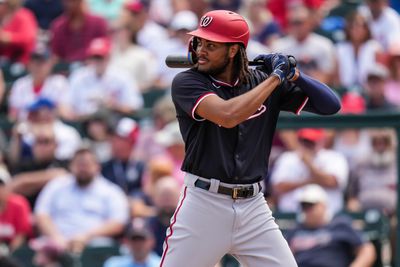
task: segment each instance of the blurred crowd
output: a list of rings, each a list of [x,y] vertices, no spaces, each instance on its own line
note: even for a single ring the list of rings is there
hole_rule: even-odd
[[[158,267],[166,231],[178,202],[184,175],[180,168],[184,155],[184,147],[170,93],[172,78],[183,69],[167,68],[164,62],[167,55],[186,55],[190,36],[185,33],[195,29],[202,14],[211,9],[228,9],[239,13],[246,18],[251,29],[251,38],[247,51],[250,60],[264,53],[279,52],[295,56],[301,71],[331,86],[342,100],[341,114],[363,114],[369,112],[396,112],[400,106],[400,15],[397,1],[379,0],[83,0],[0,0],[0,170],[0,255],[11,255],[24,245],[35,251],[34,264],[42,267],[62,266],[65,254],[78,255],[88,247],[120,244],[123,255],[110,258],[104,263],[105,267],[139,266]],[[274,210],[330,218],[344,210],[356,212],[375,209],[388,217],[394,228],[397,202],[397,169],[395,132],[391,129],[344,129],[340,130],[302,129],[298,131],[277,131],[270,159],[270,170],[265,181],[265,195]],[[309,185],[320,187],[311,192],[320,198],[307,199],[303,194]],[[288,238],[292,251],[301,250],[295,241],[293,232]],[[354,236],[349,242],[357,249],[362,241]],[[0,257],[1,266],[18,266]],[[318,202],[324,206],[318,215]]]

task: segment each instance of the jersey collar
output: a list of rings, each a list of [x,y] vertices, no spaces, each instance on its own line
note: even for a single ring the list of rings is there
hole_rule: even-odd
[[[216,79],[210,75],[209,75],[212,80],[216,83],[221,86],[233,87],[235,86],[239,83],[239,79],[236,80],[234,84],[230,84],[219,80],[217,79]]]

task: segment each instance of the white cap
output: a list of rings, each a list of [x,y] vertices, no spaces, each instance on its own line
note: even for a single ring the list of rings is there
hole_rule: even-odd
[[[115,130],[115,134],[121,137],[128,138],[132,140],[132,141],[136,141],[137,137],[138,137],[139,127],[138,123],[134,120],[130,118],[126,117],[125,117],[121,119],[120,119],[117,125]]]
[[[389,71],[385,65],[378,63],[370,67],[367,71],[367,78],[372,77],[376,77],[384,79],[388,77],[389,75]]]
[[[6,169],[2,167],[0,167],[0,183],[4,184],[5,185],[11,181],[11,179],[10,175]]]
[[[180,131],[178,121],[174,121],[164,126],[164,128],[155,134],[155,141],[161,145],[167,147],[176,144],[184,144]]]
[[[299,202],[312,203],[326,203],[327,199],[327,194],[325,190],[320,186],[316,184],[311,184],[305,186],[301,188],[302,190],[299,197]]]
[[[196,29],[198,24],[198,18],[196,14],[191,11],[187,10],[185,10],[179,12],[175,14],[170,24],[170,28],[175,31],[184,29],[190,31],[191,31]]]

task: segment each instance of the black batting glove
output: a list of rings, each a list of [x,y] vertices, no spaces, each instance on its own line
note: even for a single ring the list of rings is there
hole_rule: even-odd
[[[260,55],[255,58],[254,61],[263,61],[264,63],[262,67],[262,70],[267,73],[278,77],[281,83],[285,80],[287,75],[288,75],[289,69],[289,62],[288,57],[282,54],[278,53],[276,53],[272,54]]]
[[[288,81],[292,82],[296,80],[299,76],[300,75],[299,71],[296,66],[297,66],[297,62],[294,56],[290,55],[286,56],[288,57],[289,65],[289,69],[288,73],[286,77]]]
[[[264,63],[256,68],[257,69],[266,73],[269,75],[271,74],[273,70],[272,65],[272,58],[274,54],[264,54],[262,55],[258,55],[255,59],[254,57],[253,61],[263,62]]]

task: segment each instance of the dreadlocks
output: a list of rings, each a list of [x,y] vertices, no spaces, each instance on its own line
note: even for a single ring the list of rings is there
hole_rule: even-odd
[[[234,75],[239,78],[239,84],[244,84],[248,82],[250,71],[249,73],[248,64],[248,60],[246,51],[244,47],[245,46],[239,45],[240,48],[238,52],[235,56],[233,62],[235,67],[235,71]]]

